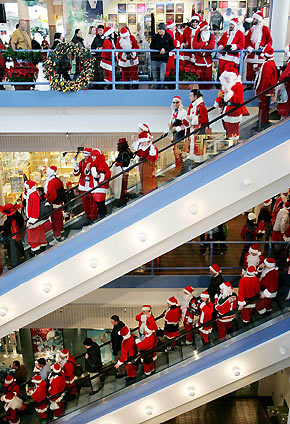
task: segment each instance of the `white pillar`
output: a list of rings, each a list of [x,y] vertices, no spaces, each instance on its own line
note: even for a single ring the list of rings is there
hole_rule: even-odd
[[[274,50],[279,49],[284,49],[286,45],[287,29],[289,12],[290,0],[275,0],[272,4],[272,10],[271,23],[270,28],[273,41],[273,46]],[[278,66],[282,65],[284,61],[284,53],[276,53],[274,57],[275,61]]]
[[[56,17],[53,2],[53,0],[47,0],[47,10],[49,29],[50,45],[52,45],[53,44],[54,36],[56,32]]]
[[[30,22],[28,6],[25,5],[22,1],[23,0],[17,0],[18,8],[18,20],[23,19],[26,21],[27,25],[28,32],[30,32]]]

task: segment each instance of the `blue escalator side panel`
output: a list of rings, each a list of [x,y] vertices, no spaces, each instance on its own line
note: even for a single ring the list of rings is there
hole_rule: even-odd
[[[86,411],[81,412],[81,416],[77,415],[73,417],[65,417],[59,421],[64,422],[69,418],[69,424],[84,424],[101,417],[125,406],[133,403],[153,393],[163,389],[173,384],[207,369],[255,347],[289,331],[290,325],[290,317],[282,320],[269,327],[257,331],[249,336],[237,341],[234,340],[223,348],[207,355],[200,359],[174,370],[167,369],[167,373],[159,376],[151,381],[144,380],[138,387],[138,385],[128,392],[105,402],[92,407]]]
[[[289,120],[286,120],[260,135],[258,135],[249,142],[238,146],[224,153],[217,158],[178,178],[175,182],[157,190],[139,200],[134,204],[127,207],[122,210],[117,214],[113,214],[97,225],[93,227],[88,231],[81,233],[65,242],[14,270],[1,278],[0,296],[5,293],[79,253],[144,218],[175,201],[187,195],[191,192],[240,166],[285,142],[289,139]]]

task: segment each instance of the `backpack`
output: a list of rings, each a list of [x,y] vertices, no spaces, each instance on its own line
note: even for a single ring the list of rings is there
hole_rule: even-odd
[[[49,204],[45,198],[41,198],[40,201],[40,210],[38,219],[41,220],[45,218],[48,219],[50,214],[53,212],[53,208],[51,204]]]

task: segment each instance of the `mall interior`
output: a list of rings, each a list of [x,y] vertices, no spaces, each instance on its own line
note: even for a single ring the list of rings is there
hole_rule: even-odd
[[[171,0],[163,3],[158,0],[23,0],[0,0],[0,422],[15,424],[59,423],[142,424],[290,424],[290,180],[289,176],[290,150],[290,0]],[[173,45],[162,53],[166,37]],[[99,47],[93,47],[99,33]]]

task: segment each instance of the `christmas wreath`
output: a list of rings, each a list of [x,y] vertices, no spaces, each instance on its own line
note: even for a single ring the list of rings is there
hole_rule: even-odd
[[[71,42],[67,43],[60,43],[44,63],[44,72],[50,83],[52,90],[59,91],[65,92],[70,91],[78,91],[86,88],[88,85],[94,74],[94,59],[90,51],[82,46]],[[74,60],[75,61],[76,67],[75,73],[78,77],[72,81],[69,77],[69,72],[71,68]]]

